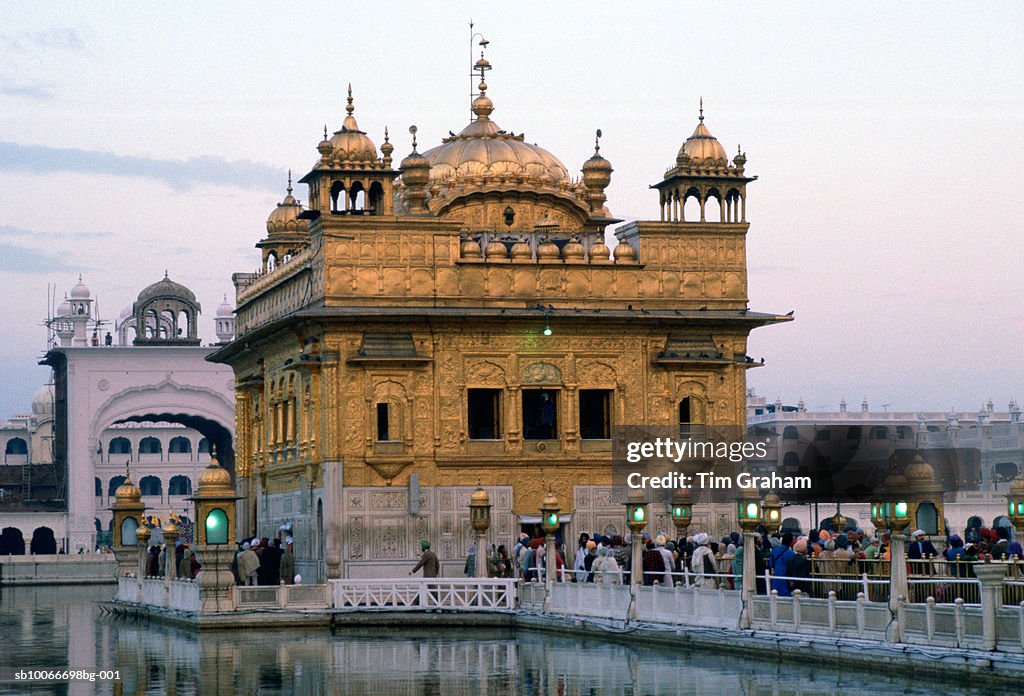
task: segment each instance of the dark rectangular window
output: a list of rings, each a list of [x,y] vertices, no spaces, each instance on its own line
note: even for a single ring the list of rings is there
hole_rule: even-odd
[[[522,394],[523,426],[523,438],[529,440],[557,439],[558,435],[557,420],[557,406],[558,390],[550,389],[523,389]]]
[[[385,441],[389,440],[389,407],[388,403],[378,403],[376,406],[377,430],[377,441]]]
[[[500,409],[502,390],[498,389],[468,389],[468,438],[475,440],[487,440],[500,439],[502,436],[500,424]]]
[[[579,396],[580,436],[583,439],[611,439],[611,390],[595,389],[580,389]]]

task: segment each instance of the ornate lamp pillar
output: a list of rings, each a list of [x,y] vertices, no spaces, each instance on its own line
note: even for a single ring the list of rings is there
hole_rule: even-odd
[[[485,536],[490,524],[491,507],[488,494],[482,487],[478,487],[471,497],[469,505],[470,511],[470,521],[475,533],[476,558],[475,565],[475,578],[487,578],[486,540]]]
[[[692,495],[689,489],[677,489],[674,493],[671,500],[672,512],[672,519],[676,529],[677,535],[677,539],[685,539],[688,528],[692,520]]]
[[[638,488],[632,488],[627,495],[626,507],[627,517],[627,526],[631,533],[631,551],[630,590],[631,600],[628,614],[630,619],[636,619],[638,615],[637,610],[637,591],[643,575],[643,567],[641,537],[643,531],[647,524],[648,512],[643,490]]]
[[[122,576],[130,573],[135,554],[133,550],[137,543],[137,531],[141,523],[145,507],[141,500],[142,495],[140,489],[131,481],[127,462],[125,481],[115,491],[115,501],[110,509],[113,513],[113,551],[118,564],[117,574]]]
[[[772,490],[763,500],[761,506],[763,513],[763,523],[768,536],[777,533],[781,527],[782,504],[777,494]]]
[[[146,573],[148,562],[148,554],[149,542],[151,535],[151,529],[143,522],[136,532],[138,551],[138,559],[137,576],[140,580],[146,577]]]
[[[553,585],[557,571],[557,553],[555,547],[555,535],[560,525],[560,506],[557,497],[550,490],[543,500],[541,506],[542,527],[545,533],[545,554],[546,570],[545,584],[546,592],[544,606],[546,612],[551,610]]]
[[[753,487],[741,488],[737,500],[737,519],[743,534],[743,569],[741,598],[743,606],[740,619],[741,628],[749,628],[751,624],[750,610],[750,604],[756,591],[755,563],[757,555],[754,548],[755,540],[754,534],[758,525],[762,523],[761,504],[757,489]]]
[[[907,499],[908,489],[906,478],[901,474],[894,471],[885,480],[886,501],[884,505],[884,516],[886,525],[890,531],[890,610],[895,614],[901,602],[905,601],[909,594],[907,570],[907,551],[905,531],[910,522],[910,506]],[[898,621],[893,621],[893,642],[899,642],[903,630]]]
[[[1016,539],[1024,544],[1024,480],[1019,474],[1011,483],[1008,489],[1007,495],[1008,507],[1008,516],[1015,529],[1016,535]]]
[[[228,595],[234,580],[229,567],[235,551],[234,547],[237,497],[229,472],[219,465],[214,448],[208,467],[199,476],[196,494],[188,500],[195,502],[196,518],[197,552],[200,556],[203,568],[198,577],[200,588],[201,612],[217,612],[234,610]]]
[[[165,580],[168,582],[177,578],[176,547],[176,541],[179,535],[180,529],[170,515],[174,514],[172,509],[167,521],[162,528],[162,532],[165,545]]]

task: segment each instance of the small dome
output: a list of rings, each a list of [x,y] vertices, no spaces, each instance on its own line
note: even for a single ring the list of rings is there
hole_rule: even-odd
[[[591,245],[589,252],[589,260],[593,262],[596,261],[601,261],[606,262],[610,260],[610,253],[611,253],[602,236],[595,244]]]
[[[522,235],[519,239],[511,248],[511,257],[515,260],[528,260],[532,259],[532,250],[530,245]]]
[[[73,310],[69,301],[65,294],[65,299],[58,307],[56,311],[56,317],[67,317],[73,315]]]
[[[328,142],[332,148],[330,158],[344,162],[378,162],[378,157],[375,145],[359,127],[353,115],[354,109],[351,87],[349,84],[348,97],[348,103],[346,107],[347,115],[340,130],[335,132]]]
[[[460,248],[460,253],[462,258],[481,258],[481,249],[479,244],[476,240],[469,238],[462,242]]]
[[[485,249],[485,254],[487,258],[492,260],[499,259],[504,259],[508,258],[508,249],[504,243],[496,239],[492,239],[487,245]]]
[[[122,484],[116,489],[114,498],[118,502],[123,503],[128,502],[133,503],[137,503],[141,501],[142,494],[140,489],[132,481],[127,474]]]
[[[585,249],[575,236],[562,248],[562,257],[567,261],[582,261],[584,258]]]
[[[470,505],[481,505],[486,506],[490,504],[489,497],[486,491],[482,488],[477,488],[475,492],[471,496],[470,501]]]
[[[409,128],[413,136],[413,150],[400,164],[400,169],[402,173],[402,181],[406,186],[415,187],[422,187],[427,185],[429,181],[431,163],[428,159],[417,151],[416,134],[416,127],[413,126]]]
[[[229,318],[233,316],[233,306],[227,301],[225,293],[222,303],[219,306],[216,313],[216,317],[221,318]]]
[[[618,262],[634,262],[638,259],[635,251],[631,245],[623,241],[615,247],[614,252],[615,260]]]
[[[904,471],[904,476],[910,485],[930,484],[935,482],[933,467],[924,461],[919,452],[915,454],[914,460]]]
[[[292,195],[291,176],[289,171],[289,181],[285,198],[278,204],[268,217],[266,225],[268,234],[279,234],[287,232],[307,232],[308,221],[297,217],[303,212],[303,207]]]
[[[163,535],[166,537],[176,537],[179,533],[180,529],[173,519],[169,517],[167,521],[162,528]]]
[[[599,150],[599,140],[601,131],[597,130],[598,135],[595,139],[595,153],[582,165],[583,178],[584,184],[589,188],[605,189],[609,184],[611,179],[612,167],[609,161],[600,155]]]
[[[227,470],[220,466],[216,459],[212,459],[210,464],[200,475],[198,481],[198,495],[222,494],[234,495],[234,489],[230,473]]]
[[[159,281],[143,289],[139,294],[137,298],[136,304],[140,305],[151,300],[159,298],[163,298],[183,300],[189,303],[196,304],[196,298],[193,292],[186,287],[169,279],[165,271],[165,277]]]
[[[52,415],[53,411],[54,391],[53,385],[44,385],[37,390],[32,399],[31,409],[33,414],[39,416],[48,415]]]
[[[560,251],[558,246],[552,240],[546,240],[539,245],[537,249],[537,256],[538,260],[556,260],[560,258]]]
[[[703,115],[701,115],[699,123],[693,133],[684,143],[678,153],[677,161],[684,161],[687,159],[694,164],[714,164],[725,165],[728,159],[725,149],[710,133],[703,122]]]
[[[91,294],[89,288],[82,282],[82,278],[80,274],[78,283],[73,287],[70,293],[70,298],[82,300],[90,298]]]

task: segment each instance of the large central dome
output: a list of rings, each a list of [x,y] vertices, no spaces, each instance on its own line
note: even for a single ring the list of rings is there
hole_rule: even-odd
[[[522,176],[529,182],[556,186],[569,180],[568,171],[559,159],[543,148],[525,142],[522,134],[516,135],[503,130],[489,117],[494,108],[491,100],[483,93],[473,101],[472,109],[477,118],[456,135],[443,140],[442,144],[424,153],[424,157],[430,161],[430,180],[443,185],[462,179],[479,177],[495,180],[516,180]]]

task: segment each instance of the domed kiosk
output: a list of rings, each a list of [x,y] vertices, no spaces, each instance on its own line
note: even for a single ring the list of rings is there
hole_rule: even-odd
[[[186,287],[170,279],[166,271],[164,278],[142,290],[133,306],[132,312],[135,318],[136,336],[132,344],[139,346],[177,345],[192,346],[200,345],[197,330],[197,321],[201,308],[193,292]]]

